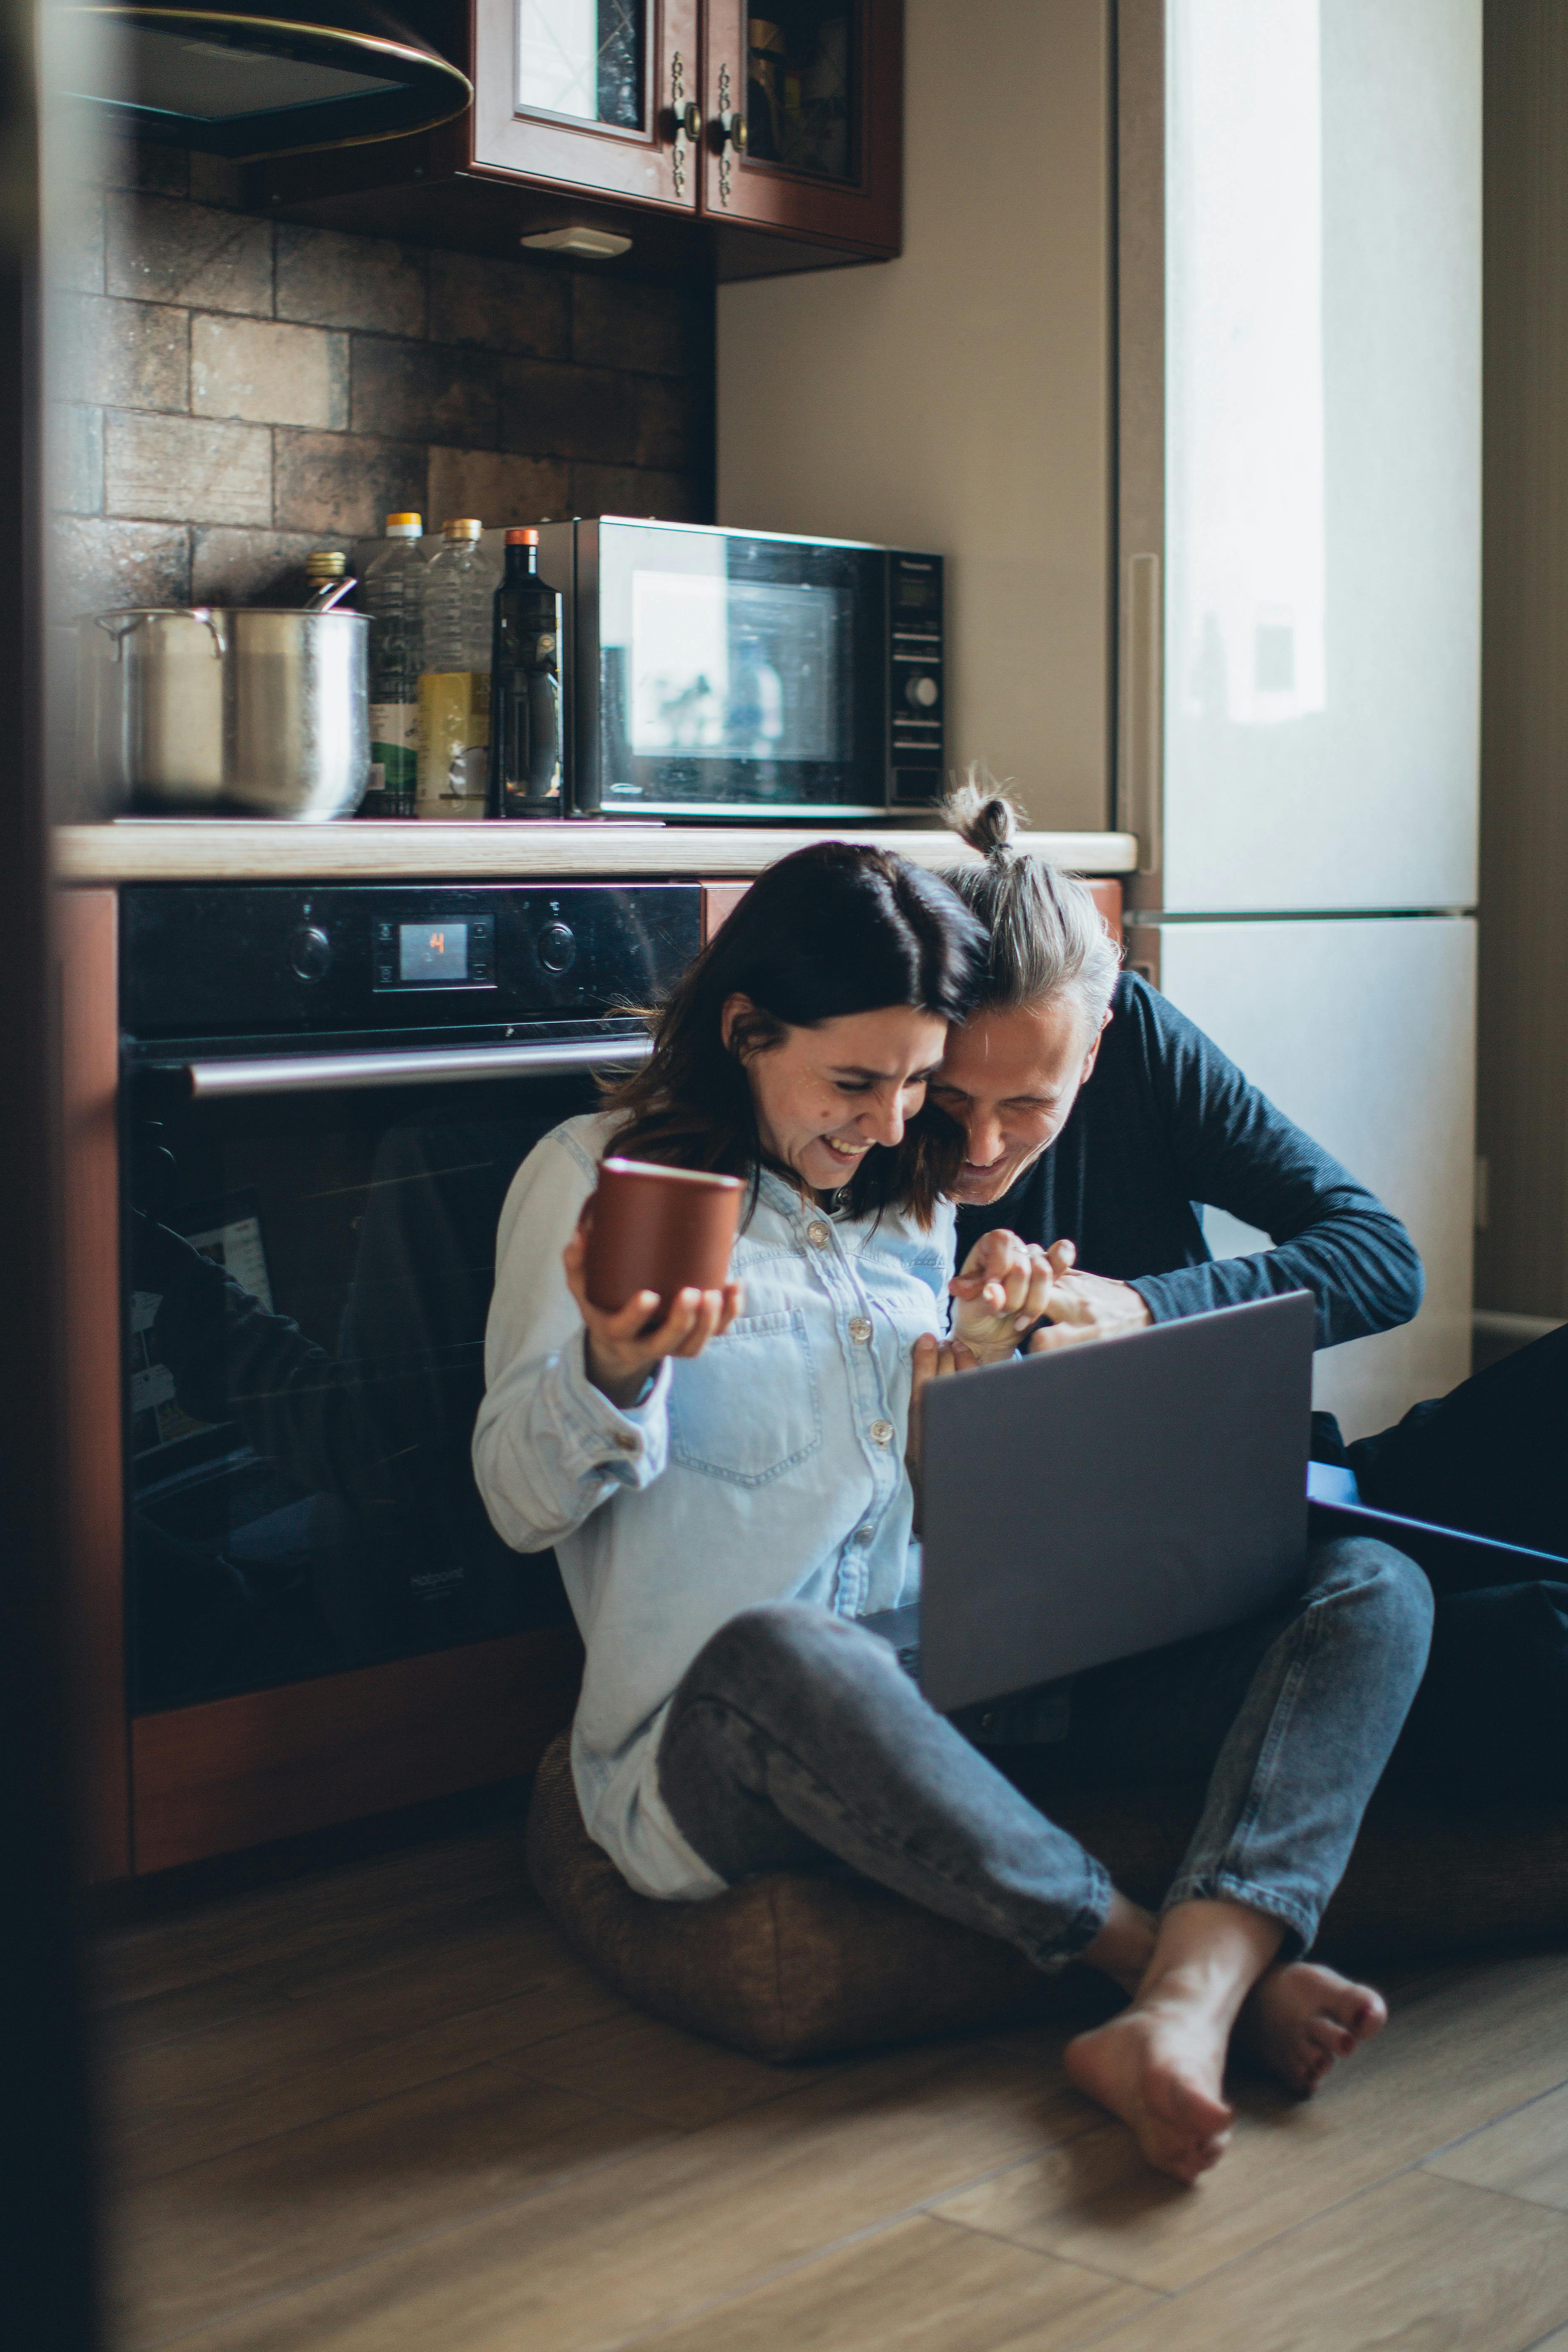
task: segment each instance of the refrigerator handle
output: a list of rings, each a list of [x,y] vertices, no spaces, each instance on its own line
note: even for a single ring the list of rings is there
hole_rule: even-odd
[[[1145,552],[1127,559],[1124,685],[1123,718],[1124,751],[1122,827],[1139,837],[1139,874],[1155,875],[1162,864],[1162,682],[1163,613],[1160,556]]]

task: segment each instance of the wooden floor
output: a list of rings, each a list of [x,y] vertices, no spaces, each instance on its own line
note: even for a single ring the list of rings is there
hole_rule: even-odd
[[[920,2352],[1057,2352],[1091,2344],[1123,2352],[1568,2351],[1568,1955],[1536,1955],[1406,1977],[1391,1987],[1392,2026],[1310,2106],[1243,2084],[1237,2138],[1222,2168],[1193,2192],[1161,2186],[1142,2171],[1125,2136],[1066,2086],[1052,2031],[926,2046],[807,2070],[770,2070],[632,2014],[567,1957],[525,1885],[517,1834],[492,1829],[224,1900],[102,1939],[100,1953],[114,2345],[253,2352],[762,2352],[896,2347]]]

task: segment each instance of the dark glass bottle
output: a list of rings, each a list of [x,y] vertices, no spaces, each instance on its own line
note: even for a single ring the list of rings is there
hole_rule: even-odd
[[[489,814],[500,818],[559,817],[563,814],[562,786],[563,736],[559,659],[561,617],[559,595],[538,576],[538,530],[516,528],[506,532],[506,572],[495,596],[491,688]]]

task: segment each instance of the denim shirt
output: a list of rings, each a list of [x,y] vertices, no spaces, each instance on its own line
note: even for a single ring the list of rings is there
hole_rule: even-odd
[[[486,1347],[486,1390],[472,1448],[477,1484],[497,1533],[519,1552],[554,1547],[588,1656],[570,1746],[575,1783],[588,1830],[638,1892],[667,1898],[704,1898],[723,1884],[682,1838],[657,1792],[656,1751],[669,1700],[694,1658],[725,1622],[750,1604],[800,1599],[849,1618],[904,1604],[918,1595],[918,1549],[912,1540],[913,1496],[904,1460],[915,1339],[946,1329],[954,1212],[943,1205],[928,1232],[898,1212],[857,1220],[831,1219],[781,1178],[764,1172],[758,1202],[736,1244],[730,1272],[746,1286],[741,1317],[696,1359],[666,1360],[639,1404],[621,1411],[588,1380],[581,1320],[566,1286],[560,1260],[618,1121],[606,1114],[572,1118],[541,1140],[517,1173],[503,1208]]]

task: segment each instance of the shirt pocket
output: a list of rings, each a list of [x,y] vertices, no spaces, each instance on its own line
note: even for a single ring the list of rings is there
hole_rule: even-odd
[[[804,1317],[798,1311],[781,1311],[737,1320],[697,1358],[674,1361],[669,1402],[670,1456],[685,1467],[745,1487],[761,1486],[795,1467],[819,1451],[822,1442],[820,1395]]]

